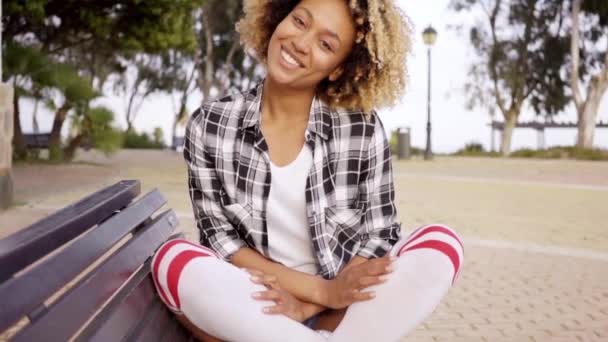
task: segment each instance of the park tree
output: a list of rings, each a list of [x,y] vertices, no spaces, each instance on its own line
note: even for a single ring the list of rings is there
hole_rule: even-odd
[[[191,14],[196,3],[188,0],[152,0],[148,1],[128,0],[101,1],[84,3],[77,1],[40,0],[24,1],[12,0],[4,2],[3,20],[4,38],[3,45],[12,44],[39,51],[49,60],[72,65],[78,76],[88,78],[90,87],[102,94],[104,82],[113,74],[123,73],[131,60],[140,54],[158,54],[169,49],[195,45],[194,35],[183,35],[183,28],[192,25]],[[89,115],[89,102],[74,104],[67,102],[57,107],[53,127],[52,138],[53,144],[57,143],[54,132],[60,132],[70,109],[79,115]],[[54,88],[66,91],[70,90],[71,94],[62,94],[64,99],[69,99],[74,93],[71,87],[64,85]],[[23,141],[21,129],[15,128],[15,145]],[[25,73],[10,76],[32,81],[32,76]],[[24,86],[31,90],[39,88],[30,81],[26,81]],[[72,84],[77,80],[68,81],[68,74],[64,74],[63,81]],[[55,65],[48,62],[47,69]],[[18,96],[14,102],[18,107]],[[95,97],[87,97],[89,101]],[[57,151],[56,145],[52,150]],[[61,156],[54,152],[54,156]]]
[[[242,14],[243,8],[242,0],[207,0],[196,14],[197,28],[197,38],[199,55],[195,59],[199,69],[197,83],[205,101],[214,96],[222,95],[232,90],[241,90],[249,88],[258,75],[256,74],[258,63],[248,55],[241,45],[237,34],[234,29],[236,23]]]
[[[608,87],[608,2],[599,0],[573,0],[571,6],[570,73],[570,87],[574,104],[577,112],[578,122],[577,147],[586,148],[592,148],[596,122],[600,103]]]
[[[232,91],[240,91],[250,88],[259,75],[259,65],[254,59],[248,56],[240,44],[238,35],[234,31],[235,24],[242,14],[243,8],[241,0],[208,0],[200,4],[193,14],[195,24],[192,33],[196,36],[197,47],[194,51],[178,50],[172,50],[163,56],[162,69],[166,71],[163,78],[164,87],[171,96],[174,112],[174,117],[172,129],[172,138],[176,137],[178,125],[185,124],[191,111],[187,107],[189,97],[198,90],[202,96],[202,101],[209,101],[214,97],[222,95]]]
[[[526,105],[530,104],[537,111],[547,109],[540,104],[550,104],[551,112],[556,113],[566,105],[567,99],[558,92],[549,93],[544,89],[556,89],[547,85],[553,82],[559,82],[560,78],[547,76],[554,70],[549,67],[560,63],[554,59],[563,56],[544,49],[548,41],[555,39],[547,25],[554,21],[557,11],[545,1],[535,0],[453,0],[449,6],[456,11],[468,14],[479,13],[483,19],[470,26],[469,37],[477,57],[470,67],[470,77],[465,88],[469,99],[468,103],[469,107],[485,107],[491,112],[497,111],[503,116],[504,124],[500,150],[503,156],[509,156],[513,132],[520,114]]]

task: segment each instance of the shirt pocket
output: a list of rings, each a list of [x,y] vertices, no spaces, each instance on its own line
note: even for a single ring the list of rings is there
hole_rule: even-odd
[[[326,228],[330,234],[337,237],[342,244],[345,239],[358,241],[361,227],[361,222],[363,211],[361,208],[353,208],[349,207],[341,208],[329,207],[325,209],[325,220]]]

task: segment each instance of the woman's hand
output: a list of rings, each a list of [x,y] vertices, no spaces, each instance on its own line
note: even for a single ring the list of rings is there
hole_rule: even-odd
[[[347,307],[355,302],[371,300],[375,297],[374,291],[361,292],[365,289],[373,285],[384,283],[387,279],[387,275],[393,271],[391,264],[393,260],[388,255],[384,257],[368,260],[362,263],[346,268],[339,273],[336,278],[327,282],[327,286],[325,290],[325,302],[328,307],[334,309],[342,309]]]
[[[288,292],[282,289],[279,284],[276,277],[272,275],[267,275],[260,271],[248,269],[245,270],[252,275],[251,279],[254,283],[266,286],[267,290],[253,293],[252,297],[257,300],[270,300],[275,302],[274,306],[265,307],[263,312],[267,314],[282,314],[294,320],[301,322],[305,320],[304,303],[300,301]]]

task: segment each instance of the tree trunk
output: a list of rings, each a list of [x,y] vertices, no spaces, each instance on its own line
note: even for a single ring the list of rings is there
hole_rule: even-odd
[[[39,133],[39,126],[37,118],[38,108],[39,103],[39,99],[37,98],[36,98],[34,103],[34,107],[32,117],[32,122],[33,132],[35,133]]]
[[[13,107],[14,105],[13,134],[13,155],[15,160],[25,160],[27,157],[27,148],[23,134],[21,128],[20,120],[20,116],[19,99],[18,90],[14,86]]]
[[[513,109],[509,109],[509,110],[504,116],[504,124],[501,141],[501,156],[506,157],[510,155],[511,149],[511,142],[514,129],[516,125],[518,115],[518,111]]]
[[[132,128],[132,120],[133,122],[132,114],[134,98],[135,98],[137,91],[135,91],[130,95],[126,114],[126,119],[127,127],[126,132],[130,132]]]
[[[171,143],[172,147],[174,147],[173,140],[174,142],[176,135],[177,137],[177,127],[182,120],[183,120],[185,115],[187,115],[186,108],[187,96],[186,98],[187,94],[188,93],[184,92],[184,95],[181,100],[179,111],[175,117],[175,118],[172,129],[172,139]]]
[[[603,92],[601,92],[596,88],[591,89],[582,107],[578,107],[578,128],[576,145],[580,148],[593,148],[593,144],[596,122],[597,115]]]
[[[63,124],[71,107],[68,103],[64,103],[57,111],[55,115],[52,128],[49,139],[49,160],[54,161],[60,161],[63,159],[61,145],[61,132]]]
[[[80,146],[84,137],[85,136],[81,133],[80,133],[70,141],[68,145],[63,151],[63,157],[65,161],[72,161],[75,155],[75,153],[76,149]]]

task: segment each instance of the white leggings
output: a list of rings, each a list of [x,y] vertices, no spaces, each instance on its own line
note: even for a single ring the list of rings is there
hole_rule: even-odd
[[[180,239],[168,241],[159,248],[152,261],[152,273],[157,291],[161,299],[172,311],[183,314],[195,325],[207,333],[225,341],[244,342],[268,342],[275,341],[314,342],[374,341],[389,342],[398,341],[409,333],[433,311],[455,281],[463,261],[463,248],[459,238],[453,230],[443,225],[428,225],[420,228],[398,242],[389,253],[399,257],[394,263],[395,270],[389,274],[387,282],[368,288],[376,292],[376,297],[369,301],[354,303],[348,308],[342,321],[331,336],[326,338],[301,323],[282,315],[267,315],[261,309],[274,303],[251,298],[251,293],[265,290],[265,286],[251,282],[249,273],[221,259],[211,249]]]

